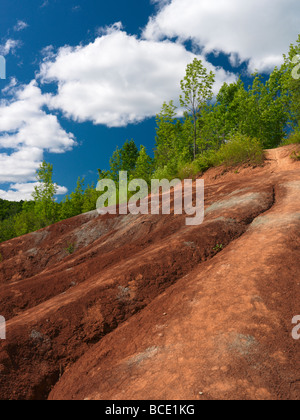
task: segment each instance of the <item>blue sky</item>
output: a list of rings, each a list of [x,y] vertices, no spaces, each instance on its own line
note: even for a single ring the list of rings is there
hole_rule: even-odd
[[[224,82],[233,82],[241,71],[245,79],[256,69],[263,73],[268,73],[281,62],[283,53],[287,52],[289,44],[296,41],[300,26],[300,2],[296,0],[251,0],[245,3],[238,0],[116,0],[112,2],[97,0],[0,0],[0,55],[5,56],[7,79],[0,81],[0,198],[12,200],[28,199],[34,186],[35,172],[43,158],[54,164],[54,180],[60,187],[60,200],[66,192],[74,189],[78,177],[85,177],[87,182],[97,181],[97,168],[107,169],[109,158],[117,145],[121,146],[126,140],[133,138],[138,145],[143,144],[152,154],[155,134],[155,116],[164,100],[178,100],[180,78],[184,76],[185,67],[196,56],[216,73],[215,93]]]

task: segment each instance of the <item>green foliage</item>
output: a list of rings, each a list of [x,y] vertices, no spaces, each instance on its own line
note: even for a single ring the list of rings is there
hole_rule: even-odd
[[[288,138],[283,141],[283,145],[296,144],[300,144],[300,129],[297,129],[297,130],[291,133]]]
[[[14,218],[14,226],[15,236],[21,236],[26,234],[43,228],[46,222],[43,216],[38,218],[37,209],[35,206],[24,206],[24,210]],[[38,205],[38,209],[40,208]]]
[[[221,146],[220,150],[215,154],[214,163],[216,165],[221,165],[223,164],[228,167],[230,166],[234,166],[239,164],[246,163],[257,165],[262,164],[264,159],[264,154],[262,146],[259,140],[237,133],[229,142]]]
[[[217,97],[217,102],[214,104],[207,105],[203,108],[201,116],[201,131],[200,138],[198,141],[198,145],[202,153],[208,150],[216,150],[230,138],[230,136],[236,132],[241,117],[240,108],[241,103],[240,98],[245,92],[244,86],[240,79],[236,82],[229,85],[225,83],[221,88]]]
[[[177,175],[177,166],[176,164],[176,169],[173,170],[169,165],[167,165],[163,168],[159,168],[155,171],[153,175],[153,179],[160,179],[158,180],[166,179],[171,181],[171,180],[175,178],[174,174],[176,173]]]
[[[57,185],[53,181],[53,165],[43,161],[36,173],[37,177],[38,186],[36,186],[32,195],[35,203],[35,212],[40,222],[40,227],[44,227],[55,222],[56,218],[56,212],[57,208],[54,197],[57,192]]]
[[[70,255],[72,255],[75,251],[75,245],[72,243],[68,243],[66,248],[65,249],[66,252]]]
[[[178,137],[178,127],[175,120],[176,112],[176,108],[173,103],[171,100],[168,104],[164,101],[161,112],[156,116],[156,122],[157,126],[156,131],[155,163],[157,168],[162,168],[166,166],[174,153],[174,150],[176,146]]]
[[[300,152],[298,152],[294,151],[291,155],[290,157],[294,160],[299,161],[300,161]]]
[[[184,179],[192,178],[200,175],[209,169],[209,168],[214,166],[215,155],[215,151],[207,150],[197,157],[196,160],[192,161],[192,162],[181,165],[179,165],[177,175],[177,177],[183,180]]]
[[[88,185],[84,192],[82,209],[82,213],[90,212],[91,211],[95,210],[97,201],[100,195],[100,193],[96,191],[94,184],[90,185],[92,186]]]
[[[299,35],[295,45],[293,44],[290,45],[290,49],[288,55],[284,55],[284,63],[280,70],[284,76],[283,87],[288,97],[288,110],[290,118],[290,122],[291,126],[295,129],[299,128],[300,124],[300,61],[300,35]]]
[[[224,247],[223,248],[223,244],[217,244],[213,249],[214,251],[218,253],[222,251]]]
[[[0,221],[2,221],[9,218],[14,216],[22,211],[23,201],[19,202],[8,202],[10,201],[0,199]]]
[[[193,137],[194,142],[193,147],[194,159],[196,158],[197,150],[197,141],[199,134],[199,130],[198,117],[202,110],[209,100],[211,100],[213,96],[212,88],[215,81],[215,75],[211,72],[208,73],[207,69],[203,66],[202,61],[195,58],[193,62],[187,66],[185,78],[181,82],[182,95],[180,95],[180,103],[182,107],[186,109],[188,113],[192,116],[194,132]]]
[[[14,219],[15,218],[11,217],[0,222],[0,242],[3,242],[8,240],[16,236],[14,225]]]
[[[99,174],[101,177],[100,179],[108,178],[113,180],[117,183],[119,179],[119,171],[127,171],[130,178],[135,168],[136,164],[139,154],[138,148],[133,140],[129,141],[127,140],[121,149],[117,148],[113,154],[110,160],[110,170],[105,172],[100,171]]]
[[[259,138],[264,148],[271,148],[276,147],[281,143],[282,139],[286,134],[287,125],[289,117],[286,111],[287,97],[282,87],[284,74],[275,67],[268,80],[264,83],[259,75],[254,75],[254,79],[251,87],[241,95],[239,99],[240,105],[239,125],[238,129],[241,133],[251,137]]]
[[[203,173],[209,169],[209,168],[214,166],[215,158],[215,150],[208,150],[196,159],[195,163],[197,168],[197,171]]]
[[[70,196],[66,196],[65,200],[60,204],[59,219],[61,220],[76,216],[82,213],[83,212],[84,204],[84,179],[82,179],[78,178],[76,187],[74,192],[72,192]]]
[[[197,166],[195,161],[188,163],[178,167],[178,172],[177,177],[182,180],[192,178],[196,175],[198,171]]]
[[[193,151],[192,147],[193,137],[193,124],[192,119],[186,112],[183,121],[179,119],[175,118],[177,110],[172,101],[168,104],[164,103],[160,114],[157,115],[156,120],[157,125],[156,134],[156,145],[154,153],[154,173],[153,178],[170,180],[177,176],[179,170],[193,160]]]
[[[147,154],[145,146],[141,146],[140,151],[138,157],[136,161],[136,165],[133,171],[132,172],[131,179],[141,179],[145,180],[148,184],[151,184],[151,179],[153,174],[154,168],[154,166],[153,159]]]
[[[73,210],[75,214],[81,214],[84,200],[84,194],[83,196],[84,190],[84,179],[80,179],[80,176],[77,181],[77,183],[75,191],[71,193],[70,200],[72,204]]]
[[[34,192],[35,201],[5,204],[5,209],[10,208],[14,213],[14,209],[21,209],[18,213],[0,221],[0,242],[6,241],[15,237],[24,235],[30,232],[38,230],[48,225],[77,215],[86,212],[96,209],[96,204],[99,194],[95,189],[94,185],[89,186],[85,189],[83,179],[78,178],[76,189],[60,203],[55,202],[52,194],[57,188],[51,189],[52,175],[52,166],[44,162],[41,166],[42,171],[37,173],[37,178],[41,184]],[[42,183],[43,179],[46,182]],[[52,212],[46,213],[50,210]]]

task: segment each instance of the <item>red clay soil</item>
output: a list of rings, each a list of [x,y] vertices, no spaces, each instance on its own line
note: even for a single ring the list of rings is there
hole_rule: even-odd
[[[300,150],[298,146],[287,146],[279,149],[267,151],[265,165],[256,168],[246,167],[229,170],[223,168],[211,169],[205,175],[205,217],[203,225],[191,227],[185,225],[185,216],[117,215],[100,216],[94,212],[61,222],[38,232],[0,244],[0,314],[7,319],[7,340],[0,342],[0,399],[88,399],[132,400],[137,399],[224,399],[300,399],[300,366],[298,358],[300,342],[292,339],[292,318],[300,313],[299,296],[300,274],[300,162],[290,158],[292,150]]]

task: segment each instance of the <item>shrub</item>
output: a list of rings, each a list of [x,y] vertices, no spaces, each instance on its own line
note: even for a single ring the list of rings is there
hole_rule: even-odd
[[[177,177],[182,180],[191,178],[195,176],[199,171],[198,170],[195,162],[190,162],[192,163],[186,163],[179,166],[178,173]]]
[[[298,152],[294,151],[290,156],[293,160],[300,161],[300,152]]]
[[[284,140],[283,144],[285,145],[294,144],[300,144],[300,131],[299,129],[290,134],[288,138]]]
[[[237,133],[229,142],[221,146],[218,152],[215,153],[214,162],[215,166],[223,164],[228,167],[229,166],[233,166],[244,163],[255,164],[257,165],[262,163],[264,159],[264,154],[262,146],[259,140],[248,136]]]
[[[154,173],[152,177],[152,179],[158,179],[160,180],[165,179],[172,180],[178,176],[178,163],[173,159],[163,168],[158,168]]]
[[[209,151],[207,151],[197,157],[196,160],[190,163],[185,163],[179,166],[178,172],[178,176],[181,180],[186,179],[191,178],[200,173],[204,173],[207,170],[214,165],[213,159],[214,159],[215,152]]]
[[[209,169],[209,168],[214,166],[215,151],[207,151],[202,154],[203,155],[198,156],[195,162],[195,163],[197,166],[198,172],[202,172],[202,173]]]

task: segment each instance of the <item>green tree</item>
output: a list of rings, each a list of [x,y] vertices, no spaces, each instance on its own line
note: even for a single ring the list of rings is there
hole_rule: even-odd
[[[219,92],[217,96],[216,113],[216,118],[218,122],[218,127],[217,131],[219,139],[219,145],[224,144],[227,139],[238,130],[239,118],[242,116],[240,112],[241,104],[241,99],[245,98],[246,91],[243,83],[240,78],[234,83],[229,84],[224,83]]]
[[[10,238],[14,238],[16,236],[15,227],[15,217],[10,217],[6,219],[2,220],[0,220],[0,243],[12,239]]]
[[[36,203],[31,201],[23,203],[23,211],[15,216],[14,220],[14,224],[15,236],[21,236],[26,234],[37,230],[44,226],[45,222],[45,219],[42,219],[38,213],[37,215]]]
[[[112,156],[110,160],[110,168],[109,172],[106,172],[109,178],[116,182],[118,182],[119,178],[119,173],[122,169],[123,165],[122,164],[122,157],[121,150],[117,147]]]
[[[175,119],[177,109],[172,100],[168,103],[164,102],[160,113],[156,115],[156,135],[155,160],[155,164],[157,168],[164,168],[168,163],[174,152],[177,140],[178,126]]]
[[[290,122],[293,129],[299,130],[300,124],[300,35],[299,35],[295,45],[291,43],[288,55],[284,55],[284,63],[282,67],[281,66],[281,71],[284,75],[284,85],[288,99],[288,110],[290,117]]]
[[[127,140],[124,144],[120,152],[121,152],[121,170],[126,171],[130,174],[134,171],[139,154],[139,152],[134,140],[130,140],[130,141]]]
[[[93,184],[90,186],[89,184],[84,192],[83,201],[82,212],[85,213],[96,209],[97,198],[98,199],[100,195],[100,194],[97,190],[96,192],[95,186],[94,184]]]
[[[259,74],[253,74],[254,78],[252,84],[247,91],[241,89],[237,93],[235,101],[238,105],[238,128],[239,132],[246,135],[260,140],[264,148],[270,148],[278,146],[286,134],[286,132],[289,116],[287,109],[288,100],[284,86],[284,73],[276,68],[274,70],[266,81]]]
[[[262,91],[260,102],[261,109],[260,122],[261,125],[260,132],[262,143],[265,148],[277,147],[281,143],[287,132],[289,118],[288,105],[288,96],[284,86],[284,73],[276,67],[271,74],[269,78],[266,82]]]
[[[81,214],[84,200],[83,195],[84,197],[84,178],[82,179],[79,177],[77,181],[76,187],[74,192],[71,193],[70,198],[73,214],[75,216]]]
[[[197,123],[198,118],[204,106],[213,96],[212,88],[215,80],[215,76],[212,71],[208,73],[207,69],[203,66],[202,61],[195,58],[193,62],[187,66],[185,78],[181,82],[181,89],[184,95],[180,95],[180,104],[192,115],[194,128],[193,145],[194,159],[196,159],[197,149],[197,142],[199,127]]]
[[[6,200],[0,199],[0,221],[3,220],[7,219],[14,216],[22,211],[23,201],[17,202],[11,202]]]
[[[56,216],[56,210],[57,208],[54,197],[57,192],[57,185],[53,181],[53,165],[44,161],[36,172],[37,176],[38,185],[34,189],[32,196],[34,200],[35,204],[35,211],[41,222],[41,227],[46,226],[50,224],[55,222]]]
[[[154,168],[153,159],[148,155],[145,147],[141,146],[139,154],[137,160],[135,169],[132,174],[131,179],[141,179],[145,180],[148,184],[150,184],[153,173]]]
[[[59,208],[59,220],[64,220],[70,218],[74,216],[72,202],[69,196],[67,195],[64,200],[60,203]]]
[[[119,171],[127,171],[129,176],[130,177],[135,168],[136,163],[139,153],[138,149],[134,141],[134,140],[129,141],[127,140],[124,144],[122,148],[117,147],[112,156],[110,160],[110,167],[109,171],[103,171],[98,168],[99,176],[99,180],[107,178],[112,180],[118,183],[119,179]]]

